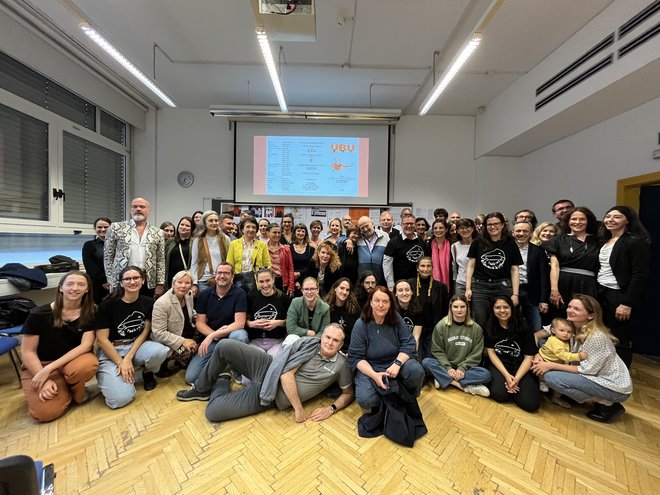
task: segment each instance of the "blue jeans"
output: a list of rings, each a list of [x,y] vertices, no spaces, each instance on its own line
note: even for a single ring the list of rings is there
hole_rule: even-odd
[[[562,371],[551,371],[544,374],[544,380],[548,387],[561,393],[571,398],[579,403],[584,403],[587,399],[599,398],[618,403],[625,401],[630,397],[630,394],[625,394],[613,391],[601,385],[578,373],[574,373]]]
[[[441,388],[444,389],[448,387],[454,380],[449,374],[447,370],[434,358],[426,358],[421,362],[424,369],[433,375],[434,379],[439,383]],[[464,372],[465,377],[457,382],[463,387],[470,385],[474,385],[487,383],[491,381],[492,377],[491,373],[483,367],[476,366],[469,369]]]
[[[97,354],[99,365],[97,376],[98,383],[106,403],[112,410],[123,407],[132,401],[136,393],[134,383],[128,383],[124,381],[121,375],[117,375],[117,366],[99,347]],[[139,348],[133,358],[132,363],[135,368],[144,367],[144,371],[157,372],[162,364],[166,359],[170,351],[168,347],[154,341],[146,340]],[[115,346],[115,350],[123,357],[130,351],[132,344]]]
[[[213,341],[208,347],[207,353],[203,356],[196,354],[192,359],[189,364],[185,374],[185,382],[189,384],[194,383],[210,359],[216,346],[219,341]],[[248,344],[249,342],[247,331],[243,329],[235,330],[230,333],[227,338]]]
[[[381,396],[375,389],[378,385],[370,378],[358,370],[355,379],[355,397],[359,405],[363,408],[367,409],[377,407],[381,401]],[[419,396],[424,378],[424,371],[420,363],[415,358],[410,358],[401,368],[396,379],[401,384],[408,390],[416,396]]]

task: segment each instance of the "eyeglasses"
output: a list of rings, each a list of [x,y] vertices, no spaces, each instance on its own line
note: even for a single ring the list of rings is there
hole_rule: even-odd
[[[315,292],[319,289],[315,287],[311,288],[301,288],[302,292],[311,293]]]
[[[486,226],[488,228],[497,228],[502,226],[502,223],[500,222],[496,222],[498,223],[487,223]]]
[[[216,275],[221,276],[231,276],[232,274],[232,272],[230,271],[220,271],[216,272]]]
[[[143,279],[142,278],[141,276],[135,276],[133,277],[126,277],[122,278],[122,281],[125,282],[135,282]]]
[[[411,227],[416,225],[414,223],[406,222],[407,223],[403,223],[402,226],[407,227]]]

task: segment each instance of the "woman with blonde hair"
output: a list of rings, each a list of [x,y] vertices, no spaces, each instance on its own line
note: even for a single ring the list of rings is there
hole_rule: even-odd
[[[554,223],[548,222],[543,222],[537,226],[534,231],[531,238],[530,243],[540,246],[543,242],[548,241],[557,235],[557,229]]]
[[[204,212],[200,221],[196,228],[195,235],[192,241],[191,253],[191,270],[193,277],[193,285],[192,290],[194,296],[198,293],[201,287],[215,285],[215,269],[219,264],[227,259],[227,254],[229,247],[229,239],[219,227],[219,218],[218,213],[212,210]]]
[[[318,245],[307,268],[307,276],[312,277],[317,279],[319,283],[319,296],[324,298],[341,274],[341,263],[337,253],[328,242],[321,242]]]
[[[539,376],[543,377],[548,387],[561,393],[580,403],[591,402],[592,406],[586,415],[593,420],[609,424],[626,411],[621,403],[629,398],[633,389],[630,374],[625,364],[617,354],[615,346],[617,340],[603,322],[602,309],[596,299],[588,295],[577,294],[569,301],[566,311],[568,321],[573,325],[575,333],[575,352],[586,352],[587,358],[577,365],[557,363],[542,360],[538,355],[535,359],[531,370]]]

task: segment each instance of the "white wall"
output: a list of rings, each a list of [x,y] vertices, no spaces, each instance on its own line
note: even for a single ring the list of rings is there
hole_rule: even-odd
[[[521,191],[523,202],[536,211],[539,220],[551,218],[550,208],[553,202],[561,197],[572,199],[576,204],[588,206],[600,219],[608,208],[616,204],[616,180],[658,171],[660,167],[660,161],[652,159],[653,150],[658,149],[658,133],[660,129],[660,98],[652,101],[609,120],[547,146],[522,158],[521,181],[528,186]]]

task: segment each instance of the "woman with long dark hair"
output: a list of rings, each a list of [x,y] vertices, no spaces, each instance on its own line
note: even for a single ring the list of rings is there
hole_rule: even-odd
[[[501,295],[510,296],[515,306],[518,306],[519,286],[519,267],[523,262],[520,252],[506,225],[506,220],[501,212],[492,212],[485,216],[484,223],[485,227],[480,236],[473,241],[468,252],[468,263],[466,273],[466,286],[465,295],[472,305],[472,313],[475,321],[483,327],[488,319],[490,299]]]
[[[418,303],[413,289],[409,280],[400,280],[395,283],[393,290],[395,309],[403,319],[416,341],[416,349],[419,349],[419,344],[422,331],[423,320],[421,307]]]
[[[32,309],[23,327],[22,356],[24,368],[21,374],[21,382],[28,405],[29,414],[39,422],[48,422],[62,416],[72,401],[78,404],[84,402],[86,395],[85,384],[95,376],[99,364],[98,360],[91,351],[95,340],[96,316],[96,305],[94,304],[91,279],[85,272],[71,271],[63,276],[58,285],[55,301]]]
[[[167,287],[171,288],[173,275],[184,270],[189,270],[191,267],[191,250],[190,245],[193,222],[191,218],[183,216],[178,222],[174,236],[165,243],[165,263]]]
[[[550,301],[557,309],[560,316],[565,316],[565,303],[571,299],[576,292],[596,297],[596,274],[598,267],[599,241],[597,235],[597,220],[593,213],[587,207],[574,207],[569,210],[561,220],[561,229],[563,233],[544,243],[542,245],[550,257],[550,284],[551,288]]]
[[[350,344],[351,333],[354,325],[360,313],[360,309],[355,296],[352,291],[352,283],[348,278],[342,277],[335,282],[330,289],[325,299],[330,307],[330,322],[340,324],[344,330],[345,338],[341,349],[346,352]]]
[[[349,249],[347,246],[346,242],[338,242],[338,252],[342,267],[342,275],[350,279],[353,285],[356,285],[358,278],[358,252],[356,248],[359,235],[359,228],[355,226],[349,226],[346,230],[346,239],[351,241],[353,247]]]
[[[493,377],[489,387],[491,397],[498,402],[505,402],[512,401],[519,407],[528,412],[535,412],[540,407],[540,395],[538,379],[530,370],[537,349],[533,334],[522,317],[515,311],[512,300],[507,296],[499,296],[494,298],[490,307],[491,311],[491,316],[487,323],[485,335],[485,346],[490,363],[488,369]]]
[[[106,277],[103,259],[104,255],[104,243],[107,231],[111,224],[110,219],[103,217],[96,219],[93,225],[96,234],[94,239],[86,242],[83,246],[82,251],[82,258],[85,270],[91,279],[92,283],[94,301],[97,305],[103,298],[109,294],[109,286]]]
[[[154,299],[139,295],[145,280],[144,272],[136,266],[128,266],[120,272],[118,286],[114,293],[103,301],[99,309],[99,317],[97,335],[99,347],[98,351],[99,365],[97,379],[106,403],[112,409],[123,407],[132,401],[136,393],[135,385],[135,367],[143,367],[143,386],[146,391],[153,390],[157,385],[154,373],[158,371],[169,354],[169,348],[157,342],[149,340]]]
[[[380,404],[380,396],[376,388],[388,389],[389,380],[396,380],[415,396],[419,395],[424,377],[424,370],[416,359],[415,340],[401,316],[395,311],[393,297],[386,287],[377,286],[370,296],[362,311],[361,316],[354,325],[349,348],[348,360],[355,374],[355,394],[358,404],[365,409],[376,407]]]
[[[268,225],[268,233],[269,239],[267,246],[271,263],[271,269],[275,279],[275,287],[287,294],[289,297],[293,297],[295,290],[295,282],[293,266],[293,261],[290,246],[280,242],[281,236],[281,226],[277,223],[272,223]]]
[[[297,223],[293,230],[293,236],[291,244],[292,248],[291,252],[294,266],[294,275],[296,282],[296,295],[300,295],[300,284],[307,276],[307,268],[311,259],[314,254],[315,250],[309,243],[309,235],[307,226],[303,223]]]
[[[615,206],[606,211],[601,229],[601,237],[604,243],[599,252],[599,268],[597,276],[598,290],[598,299],[602,307],[605,326],[609,327],[618,341],[616,350],[628,368],[632,362],[632,349],[634,329],[634,317],[638,313],[650,267],[650,237],[633,209],[627,206]]]

